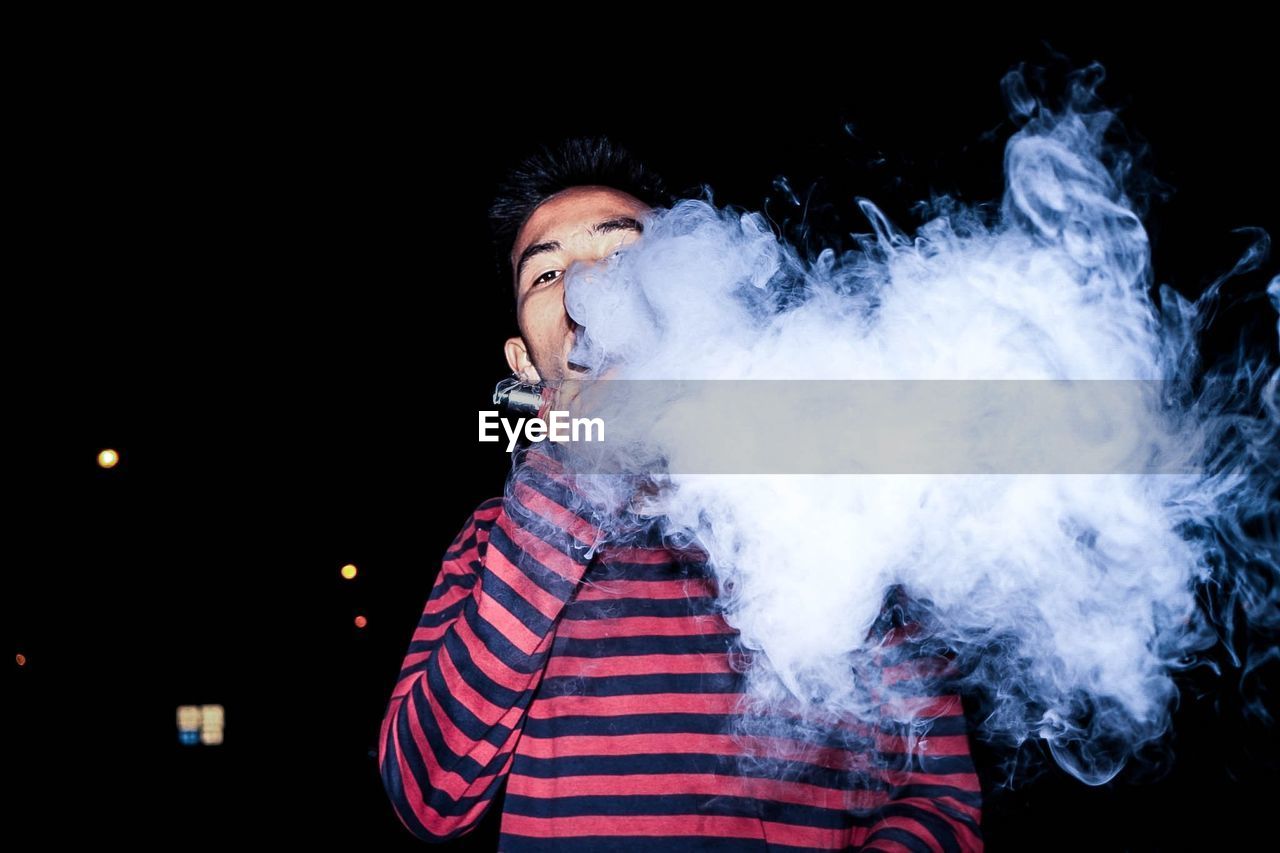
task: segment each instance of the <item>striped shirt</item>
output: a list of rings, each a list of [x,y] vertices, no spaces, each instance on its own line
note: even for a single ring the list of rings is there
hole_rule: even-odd
[[[833,748],[808,746],[784,771],[767,761],[742,762],[729,726],[745,687],[737,635],[717,611],[715,580],[700,552],[645,546],[591,549],[599,531],[568,508],[570,495],[558,464],[544,454],[530,453],[537,474],[510,480],[506,496],[482,502],[449,547],[405,656],[381,725],[378,755],[381,778],[397,817],[412,834],[426,841],[452,840],[475,827],[506,780],[499,849],[509,851],[846,850],[920,851],[981,850],[980,793],[958,694],[924,691],[921,708],[934,721],[925,738],[900,765],[856,777],[842,771],[858,759]],[[884,677],[895,682],[936,671],[941,657],[908,654],[911,624],[888,628]],[[904,753],[902,732],[888,725],[877,728],[873,743],[881,757]]]

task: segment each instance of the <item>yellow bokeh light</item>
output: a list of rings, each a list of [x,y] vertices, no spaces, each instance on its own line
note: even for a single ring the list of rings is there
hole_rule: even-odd
[[[357,573],[357,567],[353,564],[347,564],[342,567],[341,571],[342,577],[349,580],[354,578]]]
[[[223,743],[225,723],[225,710],[221,704],[207,704],[201,706],[200,731],[200,741],[206,745],[217,745]]]
[[[224,740],[225,718],[225,708],[219,704],[206,704],[202,705],[185,705],[177,707],[177,719],[180,743],[186,746],[192,746],[199,743],[209,746],[221,745]]]
[[[119,460],[119,455],[114,449],[104,449],[98,455],[98,464],[103,468],[109,469],[115,466]]]
[[[359,628],[363,628],[367,625],[367,621],[366,616],[360,615],[355,618],[355,625]]]

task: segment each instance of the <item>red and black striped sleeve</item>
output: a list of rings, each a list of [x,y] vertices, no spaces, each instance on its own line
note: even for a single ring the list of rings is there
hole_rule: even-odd
[[[954,654],[927,641],[921,622],[910,621],[887,630],[879,649],[881,683],[887,697],[892,696],[893,707],[885,706],[886,720],[913,719],[913,723],[886,722],[901,752],[887,757],[890,769],[885,772],[890,798],[876,809],[859,849],[887,853],[917,853],[921,851],[982,851],[984,844],[981,826],[981,789],[970,747],[969,733],[960,695],[954,688]]]
[[[525,723],[528,706],[540,683],[559,618],[584,574],[600,532],[574,506],[573,496],[558,465],[543,454],[528,453],[528,464],[519,466],[508,479],[504,496],[480,504],[448,549],[403,662],[381,724],[378,761],[383,785],[400,820],[411,833],[422,840],[444,841],[466,833],[478,824],[510,769],[513,752]]]

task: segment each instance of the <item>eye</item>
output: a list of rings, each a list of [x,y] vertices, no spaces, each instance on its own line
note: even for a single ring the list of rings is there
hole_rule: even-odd
[[[532,286],[537,286],[543,282],[548,281],[547,277],[560,272],[559,270],[549,270],[536,278],[532,283]]]

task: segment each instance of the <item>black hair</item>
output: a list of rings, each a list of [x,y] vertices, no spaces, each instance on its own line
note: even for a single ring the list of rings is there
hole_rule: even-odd
[[[488,214],[498,269],[506,292],[511,293],[513,273],[510,260],[510,253],[519,229],[542,202],[556,193],[574,186],[599,185],[622,191],[653,207],[669,206],[674,202],[662,178],[625,148],[605,136],[567,138],[552,146],[544,146],[510,170],[500,184]]]

